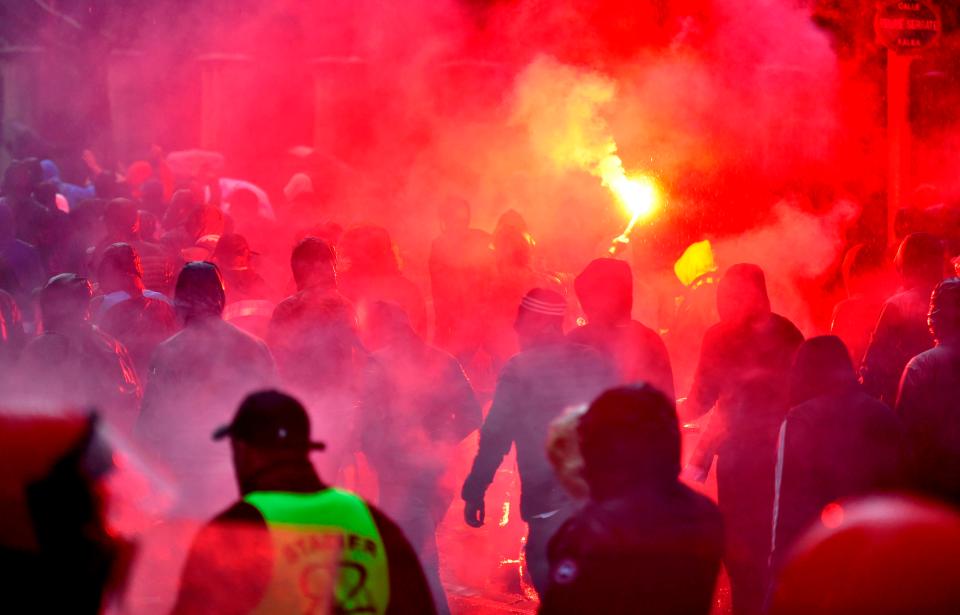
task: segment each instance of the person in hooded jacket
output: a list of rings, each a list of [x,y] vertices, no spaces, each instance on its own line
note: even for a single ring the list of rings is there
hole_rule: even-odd
[[[222,320],[225,298],[222,279],[215,265],[208,262],[191,262],[184,267],[177,280],[174,307],[185,328],[157,346],[152,360],[137,429],[140,439],[169,463],[182,488],[181,504],[189,513],[204,516],[212,513],[232,496],[229,460],[209,441],[208,434],[218,425],[228,420],[233,410],[248,393],[274,384],[277,370],[265,343]]]
[[[931,293],[936,285],[944,278],[944,251],[940,239],[925,233],[914,233],[904,238],[897,252],[895,263],[902,280],[902,291],[885,300],[860,369],[861,380],[869,393],[892,406],[896,403],[897,389],[904,367],[914,356],[933,347],[934,341],[927,324],[927,317]]]
[[[935,347],[916,356],[907,364],[903,374],[895,411],[904,423],[906,442],[906,459],[911,487],[927,494],[960,506],[960,402],[957,397],[960,386],[960,278],[951,278],[940,283],[932,294],[929,312],[929,325],[936,342]]]
[[[630,266],[624,261],[608,258],[600,258],[591,262],[575,280],[575,289],[582,308],[588,320],[587,324],[572,330],[567,334],[571,341],[597,348],[611,357],[619,369],[622,383],[647,381],[671,399],[675,398],[673,376],[669,356],[664,342],[654,330],[631,318],[633,299],[633,281]]]
[[[577,424],[579,446],[583,461],[583,474],[590,492],[589,502],[559,529],[549,544],[550,579],[539,613],[545,615],[590,613],[623,614],[643,612],[662,614],[706,615],[711,612],[712,600],[723,551],[723,524],[716,504],[679,482],[681,438],[673,402],[647,383],[608,390],[595,399]]]
[[[771,312],[763,270],[752,264],[738,264],[730,267],[717,286],[717,306],[721,321],[706,331],[692,389],[681,409],[682,419],[693,420],[717,406],[706,433],[702,437],[717,454],[718,503],[724,518],[727,541],[725,564],[731,579],[734,614],[739,615],[760,612],[766,587],[767,561],[769,556],[777,432],[789,408],[786,383],[795,352],[803,340],[802,334],[787,318]],[[704,466],[711,464],[714,453],[712,449],[705,454]]]
[[[779,564],[809,524],[815,521],[825,506],[841,498],[864,495],[897,487],[901,474],[902,425],[890,408],[866,394],[858,383],[847,349],[838,337],[820,336],[807,340],[799,349],[790,377],[791,409],[780,430],[773,515],[774,531],[772,549],[774,566]]]

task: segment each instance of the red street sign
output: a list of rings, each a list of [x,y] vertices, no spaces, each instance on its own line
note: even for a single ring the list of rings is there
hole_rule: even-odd
[[[878,43],[897,53],[906,54],[916,53],[934,44],[939,38],[942,28],[942,24],[939,8],[928,0],[888,0],[878,6],[874,22],[875,31]]]

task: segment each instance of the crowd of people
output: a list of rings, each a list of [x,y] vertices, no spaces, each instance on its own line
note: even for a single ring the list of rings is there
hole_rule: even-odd
[[[273,197],[249,182],[212,175],[205,166],[176,174],[161,156],[137,162],[123,175],[101,169],[88,154],[89,180],[67,184],[52,159],[16,159],[3,172],[0,231],[0,456],[12,471],[3,492],[2,562],[16,612],[99,612],[109,591],[122,591],[117,564],[132,556],[102,524],[103,495],[88,485],[111,470],[94,433],[104,423],[148,453],[175,476],[179,495],[169,514],[208,520],[189,548],[174,613],[445,613],[455,611],[442,581],[438,527],[457,495],[443,479],[459,444],[479,431],[475,458],[462,479],[463,520],[476,529],[487,522],[487,493],[510,450],[515,450],[526,535],[523,562],[544,613],[711,613],[720,578],[729,578],[733,613],[959,612],[957,561],[960,548],[960,279],[948,275],[950,246],[933,232],[906,232],[891,264],[864,245],[851,246],[841,268],[850,295],[835,308],[831,330],[808,338],[773,307],[762,268],[752,263],[719,263],[689,282],[717,319],[706,324],[690,378],[675,377],[670,332],[634,320],[634,272],[625,260],[597,257],[572,277],[536,265],[534,243],[521,211],[505,211],[491,233],[472,227],[469,202],[443,201],[427,265],[430,293],[406,275],[387,227],[342,222],[334,206],[317,204],[309,175],[299,172]],[[377,502],[367,501],[341,486],[360,460],[376,479]],[[700,431],[694,450],[681,454],[684,424]],[[882,281],[895,268],[898,289],[884,294]],[[716,498],[699,485],[716,471]],[[64,592],[42,591],[62,576]]]

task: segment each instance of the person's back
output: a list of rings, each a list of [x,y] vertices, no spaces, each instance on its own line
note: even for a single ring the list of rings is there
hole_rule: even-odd
[[[841,268],[847,297],[837,303],[834,308],[831,320],[830,333],[840,338],[848,348],[854,367],[859,367],[870,341],[871,335],[882,310],[886,276],[877,263],[879,259],[874,250],[863,244],[857,244],[850,249],[845,256]]]
[[[327,241],[310,236],[298,242],[291,254],[291,268],[298,292],[278,303],[269,322],[267,340],[277,360],[281,376],[286,384],[302,395],[313,396],[331,388],[350,390],[353,386],[354,352],[360,346],[357,331],[357,316],[352,304],[337,290],[336,251]]]
[[[559,497],[562,501],[566,499],[548,462],[544,450],[549,425],[566,407],[583,402],[613,383],[616,378],[612,365],[602,354],[592,348],[570,342],[562,341],[555,344],[524,350],[507,362],[500,374],[493,404],[511,409],[511,416],[505,418],[510,422],[522,486],[522,508],[524,516],[549,511]],[[481,438],[487,431],[486,423]]]
[[[200,432],[211,424],[221,422],[223,409],[232,407],[249,391],[271,383],[274,379],[274,364],[268,349],[262,341],[219,319],[206,319],[201,322],[191,323],[158,346],[152,360],[147,388],[140,420],[140,430],[145,436],[167,440],[160,433],[168,433],[171,443],[185,431],[200,438]]]
[[[861,372],[862,381],[869,391],[877,397],[890,404],[895,401],[896,387],[903,368],[911,358],[932,347],[933,341],[926,323],[931,287],[924,286],[899,292],[885,301],[870,342],[865,352]]]
[[[465,502],[465,521],[472,526],[481,527],[485,514],[484,495],[504,457],[515,444],[521,487],[521,518],[528,524],[527,559],[533,584],[541,593],[546,585],[546,544],[552,534],[569,515],[574,506],[554,473],[546,454],[545,445],[550,424],[570,406],[585,403],[617,380],[616,369],[603,354],[592,348],[573,343],[564,337],[561,326],[566,303],[560,294],[545,289],[535,288],[526,294],[521,302],[515,326],[522,351],[509,360],[499,374],[492,405],[481,427],[479,447],[470,472],[463,484],[461,495]]]
[[[716,405],[709,429],[714,430],[714,420],[722,424],[720,437],[708,434],[708,440],[719,440],[717,448],[706,453],[710,461],[717,454],[718,503],[723,514],[728,540],[725,564],[730,573],[735,613],[757,613],[762,605],[770,542],[777,430],[789,408],[786,382],[793,356],[804,337],[789,320],[771,312],[763,271],[755,265],[739,264],[731,267],[722,277],[717,290],[717,301],[721,322],[710,328],[705,335],[692,389],[682,410],[686,421],[698,417]]]
[[[139,438],[166,461],[182,484],[182,506],[194,513],[210,512],[228,498],[228,460],[222,458],[207,436],[216,425],[223,423],[244,396],[252,391],[272,384],[276,379],[274,362],[265,344],[221,319],[225,301],[221,276],[213,264],[195,262],[187,265],[178,278],[175,306],[185,325],[183,329],[158,346],[152,360],[137,429]]]
[[[793,371],[792,393],[795,402],[781,429],[777,468],[777,491],[774,508],[774,559],[779,561],[807,526],[817,518],[824,506],[842,498],[862,495],[897,487],[901,477],[902,426],[890,408],[860,390],[846,347],[837,337],[823,336],[810,339],[801,346]]]
[[[584,613],[624,614],[642,612],[692,615],[709,614],[723,550],[723,525],[716,505],[679,482],[680,438],[673,402],[647,384],[612,389],[602,394],[579,420],[577,433],[591,500],[555,534],[549,546],[550,581],[539,612],[544,615]]]
[[[499,375],[497,389],[491,410],[481,431],[481,446],[470,477],[492,476],[495,467],[490,467],[494,462],[498,465],[512,445],[516,445],[517,463],[522,484],[521,514],[526,517],[550,511],[568,501],[548,462],[544,450],[549,425],[568,406],[583,402],[616,381],[615,371],[603,355],[591,347],[562,341],[555,344],[522,351],[507,362]],[[464,486],[465,493],[475,487],[469,477]],[[485,440],[491,446],[489,458],[485,454]]]
[[[927,325],[927,315],[931,293],[938,282],[943,279],[944,261],[942,244],[935,237],[922,233],[915,233],[905,237],[897,253],[897,265],[903,279],[904,290],[889,298],[884,304],[864,357],[860,372],[861,380],[869,393],[892,406],[896,400],[898,384],[904,367],[912,357],[932,347],[934,342]]]
[[[906,456],[911,486],[930,495],[960,504],[960,404],[956,395],[960,388],[960,280],[953,278],[941,283],[934,292],[930,307],[929,322],[937,341],[936,347],[916,356],[907,364],[901,381],[896,410],[904,424],[906,443]]]
[[[45,332],[28,342],[20,359],[20,385],[25,392],[36,395],[40,400],[54,407],[90,407],[99,409],[115,426],[127,431],[133,426],[142,391],[135,367],[125,347],[118,341],[89,322],[89,303],[92,292],[89,281],[73,274],[60,274],[49,281],[41,294],[41,307]]]

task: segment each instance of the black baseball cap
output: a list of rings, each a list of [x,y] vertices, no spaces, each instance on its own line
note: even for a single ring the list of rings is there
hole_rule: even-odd
[[[239,407],[231,423],[218,428],[212,436],[215,441],[229,437],[256,446],[266,448],[296,450],[323,450],[327,447],[323,442],[310,442],[310,423],[309,418],[302,404],[291,396],[276,390],[266,390],[253,393],[246,397]]]

